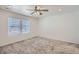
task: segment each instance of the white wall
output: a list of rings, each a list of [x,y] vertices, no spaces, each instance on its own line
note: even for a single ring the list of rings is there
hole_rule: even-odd
[[[28,17],[27,17],[29,20],[31,24],[31,29],[30,33],[17,35],[18,36],[8,36],[8,17],[11,16],[19,17],[21,19],[26,16],[19,15],[15,13],[8,12],[3,10],[0,10],[0,46],[1,46],[12,43],[26,39],[36,36],[37,36],[37,19],[36,18]]]
[[[0,46],[1,46],[12,43],[26,39],[36,36],[38,36],[39,33],[39,36],[46,37],[46,38],[59,40],[71,42],[75,43],[79,43],[79,12],[68,13],[59,15],[52,16],[54,15],[48,15],[47,17],[41,18],[38,20],[37,18],[29,17],[28,16],[30,23],[31,21],[31,29],[30,33],[26,34],[21,34],[17,36],[8,36],[8,17],[11,16],[19,17],[21,19],[26,16],[19,15],[15,13],[8,12],[3,10],[0,10]]]
[[[70,13],[55,15],[56,16],[50,15],[49,15],[46,17],[39,19],[39,34],[40,36],[52,39],[60,40],[69,42],[78,43],[79,45],[79,12],[72,12],[74,13]]]

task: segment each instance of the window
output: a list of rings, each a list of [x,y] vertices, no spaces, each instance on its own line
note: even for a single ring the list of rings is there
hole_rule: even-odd
[[[20,32],[20,20],[16,18],[12,17],[11,16],[8,20],[8,33],[11,34],[19,34]]]
[[[12,35],[10,34],[14,35],[22,33],[26,33],[30,32],[30,22],[27,20],[21,20],[14,17],[9,17],[8,22],[8,34]]]
[[[26,33],[30,32],[30,24],[28,20],[22,20],[22,33]]]

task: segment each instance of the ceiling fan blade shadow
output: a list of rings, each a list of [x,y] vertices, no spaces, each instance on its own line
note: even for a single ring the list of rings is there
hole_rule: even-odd
[[[35,10],[29,9],[25,9],[28,11],[33,11]]]
[[[35,13],[36,12],[32,12],[31,15]]]

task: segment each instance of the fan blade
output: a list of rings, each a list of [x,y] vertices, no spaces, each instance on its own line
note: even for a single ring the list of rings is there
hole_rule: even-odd
[[[42,13],[38,13],[41,15],[42,15]]]
[[[47,10],[41,10],[44,11],[49,11]]]
[[[35,10],[37,10],[37,6],[35,6]]]
[[[49,10],[36,10],[39,11],[46,11],[47,12]]]

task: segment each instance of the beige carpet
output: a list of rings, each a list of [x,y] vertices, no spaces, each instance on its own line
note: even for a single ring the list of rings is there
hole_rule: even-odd
[[[77,53],[78,55],[79,51],[79,45],[77,44],[70,43],[62,41],[59,41],[51,39],[47,39],[39,37],[34,37],[36,38],[28,39],[27,39],[23,41],[16,43],[8,45],[5,46],[0,48],[0,53],[3,54],[76,54]]]

